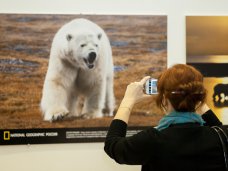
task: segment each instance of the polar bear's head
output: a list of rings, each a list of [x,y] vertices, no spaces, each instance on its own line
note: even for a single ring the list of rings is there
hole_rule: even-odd
[[[78,65],[76,66],[79,67],[83,69],[91,69],[95,67],[99,57],[99,50],[101,43],[102,34],[100,33],[96,34],[92,33],[86,33],[88,34],[83,33],[75,35],[70,33],[66,35],[66,39],[68,42],[68,49],[70,53],[69,58],[71,59],[67,59],[74,65]]]

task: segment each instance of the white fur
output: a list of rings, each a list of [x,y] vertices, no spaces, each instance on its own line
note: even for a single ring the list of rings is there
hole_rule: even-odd
[[[104,109],[108,111],[107,115],[112,116],[114,108],[113,81],[113,64],[112,53],[110,43],[104,31],[97,24],[85,19],[76,19],[62,26],[56,34],[53,40],[50,56],[48,68],[44,84],[41,102],[41,108],[44,115],[44,120],[50,121],[57,120],[67,116],[74,116],[78,117],[82,116],[88,118],[101,117],[103,116],[102,111]],[[93,63],[92,61],[92,68],[89,68],[88,60],[86,63],[85,61],[91,52],[95,53],[98,55]],[[82,112],[79,107],[82,99],[84,99]]]

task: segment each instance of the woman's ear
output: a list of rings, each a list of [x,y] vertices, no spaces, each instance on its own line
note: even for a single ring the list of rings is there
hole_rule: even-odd
[[[168,114],[173,111],[174,111],[174,109],[171,103],[168,98],[165,97],[165,94],[163,97],[162,104],[162,108],[166,114]]]
[[[167,105],[167,112],[170,113],[175,110],[169,99],[166,99]]]
[[[164,112],[167,113],[167,109],[168,105],[167,107],[168,103],[167,105],[167,100],[165,96],[166,95],[163,95],[162,102],[161,106]]]

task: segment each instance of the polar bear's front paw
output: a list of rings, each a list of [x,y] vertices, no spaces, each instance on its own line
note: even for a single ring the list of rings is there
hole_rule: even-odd
[[[113,109],[110,110],[108,107],[107,109],[103,109],[102,111],[104,116],[109,117],[113,117],[114,116],[113,113]]]
[[[94,117],[90,116],[92,115],[88,113],[84,113],[82,114],[81,114],[80,118],[85,119],[92,119]]]
[[[81,116],[83,119],[89,119],[98,118],[102,118],[103,116],[101,111],[99,110],[95,110],[97,111],[83,113]]]
[[[59,109],[59,110],[57,109],[51,112],[47,112],[44,117],[45,122],[46,121],[50,121],[50,122],[54,121],[61,120],[66,117],[69,113],[69,111],[65,109]]]

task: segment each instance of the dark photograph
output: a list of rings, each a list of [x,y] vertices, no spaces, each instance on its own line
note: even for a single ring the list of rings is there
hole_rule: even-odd
[[[204,84],[207,89],[208,93],[207,102],[210,107],[218,116],[222,120],[224,124],[228,124],[228,117],[227,113],[228,109],[228,38],[227,40],[228,32],[228,16],[186,16],[186,38],[187,60],[186,58],[187,63],[194,66],[202,72],[204,76]]]

